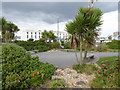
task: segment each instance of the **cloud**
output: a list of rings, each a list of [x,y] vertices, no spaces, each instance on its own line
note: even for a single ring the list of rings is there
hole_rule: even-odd
[[[111,12],[103,14],[103,19],[102,17],[103,23],[104,24],[100,27],[102,28],[101,32],[101,36],[106,36],[106,37],[113,34],[113,32],[119,31],[118,30],[118,11],[115,11]]]
[[[57,30],[57,26],[56,24],[57,20],[57,16],[59,16],[60,23],[59,24],[59,29],[60,31],[64,31],[66,23],[73,19],[77,12],[79,8],[83,6],[83,7],[87,7],[87,3],[85,1],[84,3],[82,2],[77,3],[75,2],[70,3],[62,2],[60,3],[56,2],[52,3],[38,2],[31,2],[33,3],[27,2],[28,3],[24,2],[18,3],[13,2],[9,3],[4,2],[2,5],[3,9],[3,16],[5,16],[7,20],[12,22],[16,24],[21,30],[27,30],[25,29],[32,30],[55,30],[55,31]],[[106,2],[107,3],[98,2],[100,3],[95,3],[95,7],[100,8],[101,8],[104,14],[103,15],[103,25],[100,27],[102,28],[101,32],[101,36],[107,36],[112,34],[113,32],[118,31],[118,13],[117,9],[118,3],[113,3],[115,2],[110,3]]]
[[[7,13],[4,15],[3,16],[9,15],[8,14],[12,16],[13,12],[19,12],[19,14],[13,15],[14,17],[7,16],[12,20],[13,18],[14,20],[19,19],[23,20],[28,17],[32,17],[32,16],[41,18],[41,16],[39,15],[42,15],[47,14],[44,16],[48,15],[47,16],[51,15],[55,16],[56,15],[60,17],[60,22],[63,22],[70,19],[73,19],[75,15],[76,15],[79,8],[82,7],[87,7],[88,5],[88,3],[86,2],[3,2],[2,5],[3,9],[3,13]],[[103,12],[104,13],[117,10],[118,8],[118,3],[114,2],[110,3],[112,2],[96,2],[95,5],[96,8],[101,8]],[[50,23],[52,24],[57,23],[53,20],[55,20],[54,17],[49,18],[43,17],[44,22]],[[42,13],[44,14],[40,14],[41,13]]]

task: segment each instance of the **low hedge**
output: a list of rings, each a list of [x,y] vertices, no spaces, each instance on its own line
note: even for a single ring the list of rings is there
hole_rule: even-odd
[[[59,49],[60,47],[60,46],[59,42],[47,43],[43,41],[39,40],[35,40],[37,41],[14,41],[14,43],[22,47],[28,51],[34,50],[38,50],[40,52],[49,51],[47,50],[54,49]]]
[[[13,89],[26,88],[30,88],[31,86],[36,87],[43,83],[47,80],[51,78],[51,77],[54,73],[54,66],[52,64],[40,62],[38,57],[33,57],[27,53],[26,52],[24,49],[16,45],[12,44],[3,44],[2,49],[2,89],[4,90],[11,89],[15,90]]]

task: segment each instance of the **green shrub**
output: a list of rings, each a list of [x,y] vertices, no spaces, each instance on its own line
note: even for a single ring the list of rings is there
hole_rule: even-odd
[[[119,47],[120,43],[120,40],[112,40],[112,42],[110,42],[106,43],[110,49],[120,49],[120,45]]]
[[[41,38],[40,40],[32,41],[15,41],[13,42],[27,50],[28,51],[35,50],[39,50],[37,51],[41,52],[47,51],[54,48],[56,49],[60,48],[60,46],[59,42],[48,43],[44,42]]]
[[[16,45],[10,44],[3,44],[2,51],[2,86],[3,90],[12,89],[25,88],[29,88],[31,86],[37,87],[38,86],[46,81],[46,80],[51,78],[51,77],[54,73],[54,66],[48,63],[43,64],[45,63],[40,62],[38,57],[33,57],[27,53],[26,52],[24,49]],[[36,72],[40,72],[40,74],[37,73],[37,76],[34,77],[32,74]],[[44,78],[43,76],[44,73]]]
[[[60,43],[58,42],[54,42],[49,44],[48,44],[51,48],[58,49],[62,48],[60,47]]]
[[[90,64],[82,64],[84,65],[77,64],[79,65],[74,65],[73,68],[75,70],[79,73],[85,73],[89,75],[94,73],[98,68],[94,65]]]
[[[64,48],[67,49],[71,49],[70,42],[64,42]]]
[[[95,51],[102,52],[106,52],[108,50],[108,46],[105,44],[102,44],[98,45],[95,49]]]
[[[53,81],[50,86],[52,87],[50,88],[65,88],[67,85],[64,80],[55,80],[57,81]]]

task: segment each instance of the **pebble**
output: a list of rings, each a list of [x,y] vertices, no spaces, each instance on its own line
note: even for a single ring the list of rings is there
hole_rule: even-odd
[[[67,83],[69,88],[71,87],[74,88],[74,87],[77,88],[90,88],[89,83],[88,84],[89,80],[90,80],[94,78],[94,75],[86,75],[85,73],[81,74],[76,72],[76,71],[71,68],[68,68],[68,67],[64,69],[58,69],[55,71],[55,75],[52,76],[52,80],[57,79],[64,79],[66,83]]]

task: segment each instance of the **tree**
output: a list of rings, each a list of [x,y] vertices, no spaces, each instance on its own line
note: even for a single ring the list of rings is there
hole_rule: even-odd
[[[108,36],[108,39],[111,40],[112,40],[112,36]]]
[[[74,22],[68,22],[70,23],[66,24],[66,31],[70,34],[72,35],[69,37],[71,42],[70,43],[71,47],[74,48],[75,56],[76,56],[76,60],[79,64],[78,56],[77,58],[77,52],[76,52],[78,45],[78,41],[77,37],[78,39],[77,34],[75,30],[75,27]]]
[[[70,28],[66,28],[68,29],[67,32],[73,35],[77,36],[77,38],[76,38],[79,43],[77,46],[79,45],[80,49],[80,57],[79,64],[83,64],[83,59],[84,61],[86,59],[88,48],[93,45],[94,45],[95,39],[95,37],[99,36],[98,35],[98,31],[99,33],[100,28],[98,28],[102,23],[101,19],[102,13],[103,12],[99,9],[95,8],[90,9],[92,8],[80,8],[78,13],[72,23],[73,23],[71,27],[73,28],[71,29],[69,24],[71,24],[71,22],[65,26]],[[85,50],[84,59],[83,58],[82,53],[82,49],[84,45]]]
[[[2,26],[2,33],[3,41],[6,42],[10,42],[13,38],[14,40],[14,33],[20,30],[18,28],[14,23],[7,21],[3,16],[1,19],[0,17],[0,21],[2,24],[1,28]]]
[[[42,32],[42,38],[45,39],[46,43],[48,39],[49,40],[49,44],[52,40],[55,41],[56,41],[56,37],[52,31],[48,31],[44,30],[46,31]]]

